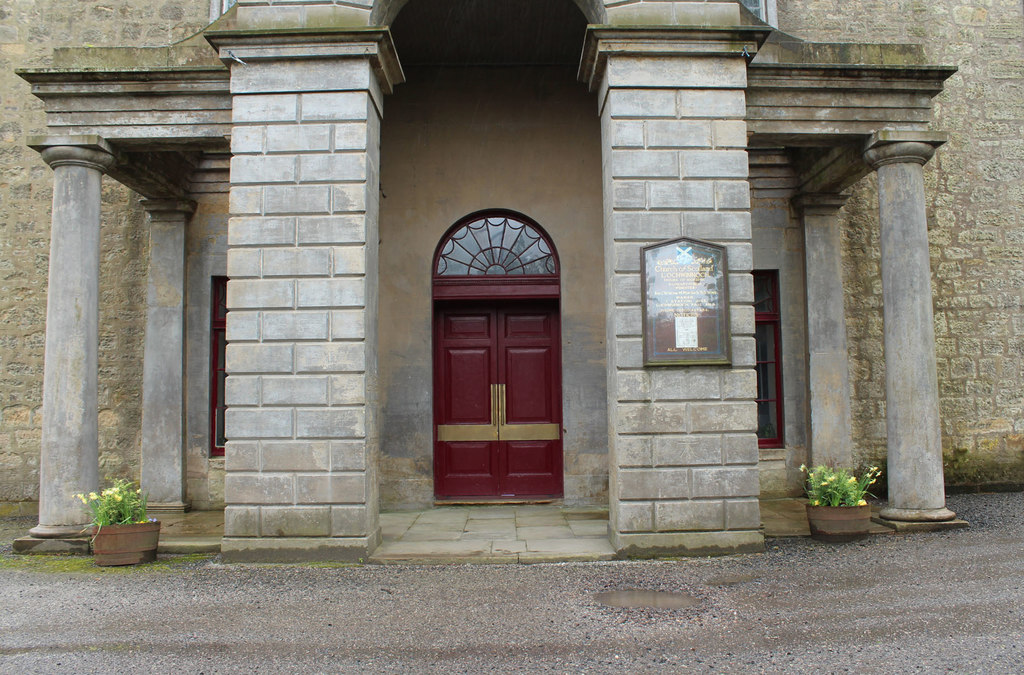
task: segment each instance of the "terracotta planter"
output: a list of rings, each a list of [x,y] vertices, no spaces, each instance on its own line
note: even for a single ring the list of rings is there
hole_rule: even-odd
[[[143,523],[123,525],[111,525],[100,528],[98,533],[93,529],[94,538],[92,544],[95,564],[101,566],[127,565],[155,561],[160,528],[160,522]]]
[[[871,520],[871,505],[849,507],[841,506],[813,506],[808,504],[806,508],[812,538],[819,540],[831,542],[843,542],[856,540],[867,535],[869,531]]]

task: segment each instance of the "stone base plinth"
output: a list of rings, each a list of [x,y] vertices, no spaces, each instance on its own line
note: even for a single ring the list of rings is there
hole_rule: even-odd
[[[223,561],[234,563],[293,563],[326,561],[365,562],[380,542],[379,531],[376,537],[270,537],[256,538],[226,537],[221,540],[221,553]]]
[[[39,538],[27,536],[13,540],[13,552],[19,554],[53,554],[76,555],[90,555],[90,537],[56,538]]]
[[[951,520],[941,521],[905,521],[891,520],[880,517],[872,517],[873,522],[892,528],[897,533],[909,533],[942,531],[956,529],[961,529],[969,527],[969,522],[955,518]]]
[[[183,514],[191,510],[191,503],[181,502],[157,503],[149,502],[147,505],[147,512],[149,515],[168,514]]]
[[[763,533],[759,530],[742,530],[736,531],[702,532],[632,533],[611,533],[610,540],[618,558],[647,558],[681,556],[712,556],[761,552],[765,550]]]

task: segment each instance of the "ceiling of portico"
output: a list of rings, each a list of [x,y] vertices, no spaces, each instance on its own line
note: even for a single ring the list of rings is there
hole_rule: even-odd
[[[370,18],[370,25],[393,25],[400,12],[406,11],[407,7],[419,4],[428,4],[430,0],[375,0]],[[472,5],[471,11],[500,12],[517,12],[521,6],[531,4],[523,0],[496,2],[492,0],[468,0],[461,4]],[[578,7],[578,13],[582,13],[587,23],[600,24],[606,21],[606,12],[603,0],[570,0]],[[436,36],[436,32],[443,24],[432,23],[420,26]],[[554,5],[557,0],[547,0]]]

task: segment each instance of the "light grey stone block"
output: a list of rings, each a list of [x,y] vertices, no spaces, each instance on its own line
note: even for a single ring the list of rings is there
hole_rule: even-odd
[[[368,125],[364,123],[353,123],[336,124],[334,127],[333,150],[338,151],[363,150],[374,147],[377,139],[370,139],[368,135]]]
[[[268,341],[279,340],[327,340],[329,336],[328,323],[328,313],[321,311],[303,312],[267,312],[263,314],[263,339]]]
[[[225,445],[225,467],[226,471],[257,471],[259,468],[260,456],[260,452],[258,443],[253,441],[232,441],[228,440]]]
[[[662,435],[652,438],[653,461],[654,465],[660,467],[674,466],[678,467],[700,465],[720,465],[722,461],[722,443],[720,435]]]
[[[669,90],[618,89],[613,89],[608,92],[607,105],[611,117],[616,119],[627,118],[637,118],[648,119],[661,117],[676,118],[676,92]]]
[[[749,240],[751,236],[751,220],[749,212],[713,212],[683,213],[683,226],[684,236],[701,239],[722,241],[727,240]],[[713,201],[710,191],[711,184],[703,182],[709,189],[708,198]]]
[[[301,438],[363,438],[365,434],[365,415],[362,408],[335,408],[333,409],[299,409],[296,414],[296,437]]]
[[[731,338],[732,364],[735,367],[752,367],[756,366],[756,343],[754,337],[742,336],[735,336]]]
[[[340,215],[338,216],[308,217],[299,217],[298,222],[298,243],[302,245],[323,244],[363,244],[365,240],[365,217],[360,215]]]
[[[227,505],[224,510],[224,530],[226,535],[238,537],[256,537],[260,536],[259,527],[259,507],[251,506],[241,506]]]
[[[715,208],[721,210],[737,209],[740,210],[749,209],[751,205],[749,183],[745,180],[718,180],[714,182],[715,202]]]
[[[363,184],[348,184],[344,185],[335,185],[332,189],[332,212],[337,213],[354,213],[365,212],[367,208],[366,186]]]
[[[611,158],[612,178],[676,178],[680,176],[679,157],[676,151],[649,151],[613,150]]]
[[[654,526],[654,506],[653,502],[629,501],[620,501],[616,507],[615,520],[618,531],[625,532],[650,532]]]
[[[243,406],[254,406],[259,404],[259,377],[255,376],[249,376],[233,375],[226,378],[225,389],[225,403],[230,406],[234,405]]]
[[[681,501],[655,502],[655,529],[659,531],[711,531],[724,529],[725,519],[725,512],[724,503],[719,500],[711,501]]]
[[[362,472],[352,474],[312,474],[308,475],[300,474],[296,475],[296,499],[298,503],[319,504],[366,504],[366,477]]]
[[[725,434],[722,439],[724,460],[726,464],[745,464],[752,465],[758,462],[758,449],[756,433],[745,433],[743,434]]]
[[[635,273],[630,273],[626,274],[616,274],[613,283],[614,300],[616,304],[639,304],[641,301],[641,287],[639,275]]]
[[[614,268],[616,272],[639,273],[641,266],[641,248],[646,244],[643,242],[616,242],[614,246],[615,258],[615,266]]]
[[[611,125],[611,130],[612,146],[616,148],[640,148],[644,147],[644,122],[638,120],[636,121],[613,121]]]
[[[364,246],[346,246],[333,248],[333,275],[360,275],[365,274],[366,268],[366,250]]]
[[[296,240],[296,223],[295,218],[265,218],[261,217],[251,218],[234,217],[229,220],[228,235],[228,246],[266,246],[295,244]]]
[[[294,303],[294,282],[287,280],[229,280],[227,287],[227,305],[229,310],[240,309],[256,309],[291,308]]]
[[[653,464],[652,453],[652,438],[643,436],[618,436],[614,440],[616,464],[620,467],[649,467]]]
[[[730,272],[728,276],[729,295],[731,303],[754,303],[753,279],[753,275],[747,272],[737,273]]]
[[[339,372],[354,372],[359,373],[365,371],[365,351],[364,344],[360,342],[341,342],[328,344],[300,344],[295,346],[296,355],[295,362],[296,373]]]
[[[642,333],[642,309],[638,306],[625,306],[621,307],[616,307],[614,311],[615,325],[615,333],[617,337],[639,337]]]
[[[712,122],[712,130],[715,147],[720,148],[745,148],[747,144],[747,126],[745,120],[716,120]]]
[[[280,60],[251,63],[248,67],[236,69],[232,72],[231,89],[233,94],[292,92],[351,91],[368,90],[371,86],[370,80],[372,76],[368,59],[305,59],[301,60]],[[300,18],[292,25],[302,25]]]
[[[617,382],[617,400],[621,402],[644,401],[650,401],[650,392],[649,377],[647,371],[620,371],[616,374]]]
[[[258,373],[291,372],[293,365],[293,346],[289,344],[279,344],[229,343],[226,350],[226,364],[227,372],[231,374]]]
[[[326,377],[313,377],[305,375],[290,377],[262,377],[262,401],[264,405],[326,405],[328,401],[328,383]]]
[[[298,307],[303,308],[323,307],[327,308],[344,307],[362,307],[365,303],[365,281],[360,277],[316,280],[301,280],[297,281],[298,293]]]
[[[287,409],[282,410],[262,408],[261,409],[233,408],[228,407],[225,414],[226,433],[229,438],[236,439],[284,438],[291,437],[293,432],[292,417],[292,411]]]
[[[719,370],[706,367],[687,366],[682,368],[664,369],[653,370],[651,374],[651,388],[654,399],[658,401],[673,401],[719,399],[721,395]]]
[[[233,279],[250,278],[257,278],[261,276],[261,269],[262,251],[259,249],[248,249],[234,248],[227,251],[227,275]]]
[[[246,186],[235,186],[230,189],[229,198],[229,209],[231,214],[236,215],[251,215],[263,213],[263,206],[264,193],[262,187]]]
[[[621,338],[616,341],[615,347],[616,365],[620,368],[639,368],[643,367],[643,356],[642,341],[639,339],[627,338]]]
[[[728,264],[730,272],[734,272],[749,271],[753,269],[753,251],[752,244],[748,243],[743,243],[725,242],[728,258]],[[738,302],[736,299],[731,301]]]
[[[365,377],[361,374],[343,374],[330,376],[330,405],[358,405],[366,402],[366,390]]]
[[[225,498],[230,505],[259,504],[272,504],[293,503],[294,497],[294,482],[291,474],[243,474],[230,472],[225,475]]]
[[[712,139],[711,124],[710,120],[652,120],[647,123],[647,148],[710,148]]]
[[[354,471],[364,471],[366,467],[366,444],[362,441],[334,440],[330,442],[331,464],[330,469],[335,472]]]
[[[246,311],[235,310],[228,312],[226,319],[226,339],[231,342],[250,341],[258,341],[260,338],[259,328],[260,324],[260,313],[256,311]]]
[[[752,401],[747,402],[719,402],[691,403],[692,431],[697,432],[735,432],[750,431],[756,429],[756,404]]]
[[[271,472],[310,471],[326,471],[330,469],[330,456],[329,443],[325,441],[262,441],[261,467],[263,471]]]
[[[706,181],[688,181],[653,181],[648,183],[649,195],[649,205],[651,209],[714,209],[714,196],[712,184]]]
[[[340,182],[365,181],[367,177],[366,166],[366,154],[361,152],[353,153],[338,153],[323,155],[304,155],[300,157],[300,177],[302,181],[311,182],[321,182],[325,181]]]
[[[621,469],[618,473],[619,495],[621,500],[662,499],[685,499],[690,497],[690,480],[689,469],[683,468],[667,468],[665,469]]]
[[[682,163],[682,176],[688,178],[746,178],[748,174],[748,161],[746,152],[739,150],[685,150],[680,152]]]
[[[676,213],[628,212],[617,212],[612,215],[612,224],[615,241],[640,240],[647,244],[659,240],[673,238],[681,236],[681,215]]]
[[[298,97],[293,94],[251,94],[232,96],[232,119],[235,124],[275,122],[294,122],[297,118],[297,109]]]
[[[730,331],[734,336],[743,335],[754,335],[755,331],[755,319],[753,306],[749,305],[730,305]]]
[[[263,276],[270,277],[328,276],[331,272],[330,250],[326,248],[313,248],[307,247],[298,248],[266,249],[263,254]]]
[[[722,398],[728,400],[744,399],[749,400],[756,398],[757,390],[757,372],[752,369],[732,369],[722,372]]]
[[[634,404],[619,404],[618,432],[623,433],[689,433],[690,425],[687,404],[683,403],[670,403]]]
[[[613,182],[612,191],[612,205],[614,209],[643,208],[646,206],[646,187],[644,181],[627,181],[619,180]]]
[[[330,532],[330,509],[326,506],[269,506],[261,508],[261,534],[265,537],[310,537],[327,536]]]
[[[301,106],[301,120],[306,121],[365,120],[371,103],[366,92],[356,91],[342,91],[340,92],[322,92],[301,94],[299,98]]]
[[[365,310],[357,309],[359,310],[338,310],[330,312],[331,322],[331,340],[340,340],[361,339],[365,337]]]
[[[679,111],[680,117],[716,118],[730,118],[743,119],[746,114],[746,106],[745,95],[742,90],[705,90],[691,89],[679,91]]]
[[[307,214],[320,213],[327,214],[330,210],[330,186],[320,185],[283,186],[276,185],[264,187],[264,212],[269,215],[284,214]]]
[[[265,152],[265,126],[261,126],[241,127],[237,126],[232,129],[231,148],[233,155],[250,154],[259,154]]]
[[[248,155],[237,155],[231,158],[231,180],[232,186],[244,184],[288,183],[295,182],[297,176],[296,167],[296,157],[292,155],[280,156]]]
[[[630,55],[615,55],[608,58],[607,75],[608,81],[615,84],[624,83],[637,87],[664,88],[704,88],[719,89],[730,87],[742,89],[746,84],[746,65],[744,60],[726,56],[706,56],[699,58],[681,58],[677,56],[645,55],[636,56]]]
[[[725,530],[747,530],[760,528],[761,523],[758,499],[743,499],[739,500],[725,500]]]
[[[692,469],[693,498],[757,497],[759,491],[758,473],[756,467],[732,468],[707,468],[700,467]]]
[[[368,514],[365,506],[345,506],[331,505],[331,536],[363,536],[367,534],[368,526]]]

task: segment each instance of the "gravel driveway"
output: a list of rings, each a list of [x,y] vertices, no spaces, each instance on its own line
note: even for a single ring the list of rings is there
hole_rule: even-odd
[[[195,673],[276,672],[813,672],[953,672],[1016,673],[1024,671],[1024,493],[950,496],[949,505],[973,525],[969,530],[875,538],[855,544],[827,545],[803,539],[769,539],[767,554],[673,561],[437,567],[345,566],[225,566],[213,558],[167,558],[153,566],[125,569],[94,569],[89,562],[18,557],[0,554],[0,672],[172,672]],[[697,603],[677,610],[607,607],[594,600],[598,592],[627,589],[682,593]],[[3,537],[13,531],[8,518]]]

